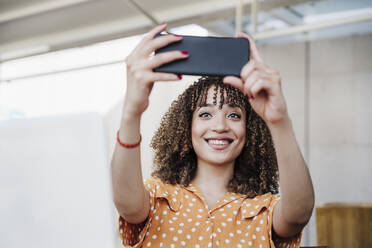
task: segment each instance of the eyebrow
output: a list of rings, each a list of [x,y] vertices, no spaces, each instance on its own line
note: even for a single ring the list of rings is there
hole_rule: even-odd
[[[213,107],[216,105],[212,104],[203,104],[199,106],[199,108],[206,107]]]
[[[199,108],[206,107],[214,107],[218,105],[212,104],[202,104],[204,105],[200,105]],[[228,104],[228,106],[233,108],[237,108],[241,109],[241,107],[235,104]]]

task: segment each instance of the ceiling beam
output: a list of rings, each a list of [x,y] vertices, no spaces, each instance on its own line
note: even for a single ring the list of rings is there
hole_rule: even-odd
[[[260,33],[255,34],[255,39],[260,40],[271,38],[279,37],[283,36],[296,34],[316,30],[333,27],[343,25],[355,23],[362,22],[372,21],[372,14],[365,14],[363,15],[345,18],[341,18],[336,20],[323,21],[323,22],[308,24],[296,26],[280,30],[269,31]]]
[[[156,16],[163,17],[160,19],[167,21],[170,25],[174,25],[176,26],[189,24],[191,23],[202,24],[217,20],[229,18],[234,16],[236,7],[235,1],[218,0],[220,1],[212,1],[216,3],[211,6],[211,1],[203,1],[197,4],[185,5],[179,8],[169,9],[168,10],[156,13]],[[260,1],[260,11],[269,11],[273,9],[302,3],[311,2],[324,1],[322,0],[266,0],[264,1]],[[241,13],[244,15],[249,15],[251,12],[251,0],[244,0],[242,8],[243,12]]]
[[[85,24],[69,22],[68,11],[77,8],[86,13],[86,7],[91,3],[85,3],[87,4],[63,10],[63,15],[68,21],[62,24],[66,27],[58,31],[51,29],[50,25],[44,28],[41,24],[50,22],[50,20],[56,20],[56,11],[37,16],[32,17],[32,19],[25,18],[21,20],[17,20],[17,25],[13,27],[11,22],[6,25],[4,31],[0,24],[0,31],[5,39],[4,42],[0,42],[0,62],[3,62],[24,57],[75,47],[88,45],[96,43],[145,33],[153,26],[151,21],[136,10],[132,10],[133,15],[129,17],[125,14],[121,17],[101,16],[97,22],[97,16],[93,14],[90,21]],[[217,20],[221,20],[233,17],[235,14],[235,1],[217,0],[213,1],[209,0],[180,5],[173,6],[149,13],[160,21],[166,21],[169,27],[176,27],[193,23],[200,25]],[[260,11],[268,11],[275,8],[308,2],[312,0],[268,0],[260,2]],[[28,31],[29,35],[23,37],[21,30],[15,34],[14,38],[7,34],[7,30],[14,33],[14,30],[26,26],[32,29]],[[243,0],[243,14],[248,14],[250,11],[250,0]],[[38,35],[32,35],[34,28]],[[91,1],[92,3],[101,3],[101,1]],[[123,8],[123,13],[130,10]],[[18,52],[27,50],[33,52]],[[74,10],[75,15],[79,12]],[[31,26],[30,20],[34,22]],[[34,49],[40,47],[44,49]]]
[[[267,12],[268,14],[274,18],[284,22],[285,23],[290,26],[300,25],[303,24],[303,18],[300,16],[294,13],[288,8],[290,7],[283,7],[279,8],[273,9]]]
[[[0,23],[12,21],[19,19],[28,17],[39,14],[44,13],[55,10],[68,7],[93,0],[55,0],[53,1],[21,1],[18,6],[16,1],[15,1],[8,5],[0,4],[1,8],[0,13]]]

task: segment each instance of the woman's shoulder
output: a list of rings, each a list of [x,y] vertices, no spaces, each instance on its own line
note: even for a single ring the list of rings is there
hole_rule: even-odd
[[[154,177],[152,177],[145,180],[144,179],[144,184],[145,188],[149,191],[151,198],[155,199],[158,198],[163,198],[167,200],[169,206],[174,210],[178,210],[178,209],[180,205],[182,192],[182,187],[179,186],[181,185],[175,184],[175,185],[167,183],[158,178]]]
[[[259,195],[252,197],[248,195],[244,195],[245,197],[243,198],[247,201],[259,202],[261,201],[265,202],[276,199],[280,199],[280,194],[274,194],[270,192],[267,192],[267,193]]]
[[[165,182],[159,178],[155,177],[152,177],[145,179],[144,182],[145,187],[149,190],[150,189],[173,189],[180,188],[180,185],[178,184],[172,184]]]
[[[273,194],[269,192],[262,195],[258,195],[252,198],[253,197],[245,197],[242,203],[241,210],[242,208],[242,213],[244,218],[249,218],[257,215],[264,209],[271,212],[273,209],[275,204],[279,201],[281,195]]]

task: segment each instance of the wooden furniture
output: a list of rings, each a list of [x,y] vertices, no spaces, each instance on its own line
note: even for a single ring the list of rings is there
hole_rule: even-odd
[[[318,245],[324,245],[329,246],[329,248],[372,248],[372,203],[328,203],[318,206],[316,209],[316,216],[317,238]]]
[[[302,246],[299,248],[329,248],[331,247],[325,246]]]

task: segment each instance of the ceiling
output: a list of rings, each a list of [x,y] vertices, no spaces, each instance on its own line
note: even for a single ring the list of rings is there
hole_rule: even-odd
[[[146,14],[150,14],[156,21],[161,22],[165,21],[172,27],[194,23],[206,27],[212,34],[233,36],[235,32],[235,17],[237,0],[191,0],[185,1],[167,0],[27,0],[0,0],[0,62],[42,53],[91,44],[138,34],[145,33],[155,24]],[[258,27],[257,38],[264,42],[281,40],[290,41],[290,39],[313,38],[344,34],[367,33],[372,32],[372,0],[260,0],[259,4]],[[251,20],[251,0],[241,0],[242,6],[242,27],[245,32],[252,33],[253,27]],[[328,29],[324,31],[314,31],[314,25],[339,23],[343,20],[349,20],[348,25],[343,25],[343,28]],[[284,30],[296,32],[290,35],[283,35]],[[295,28],[300,27],[302,31],[308,31],[305,36]]]

